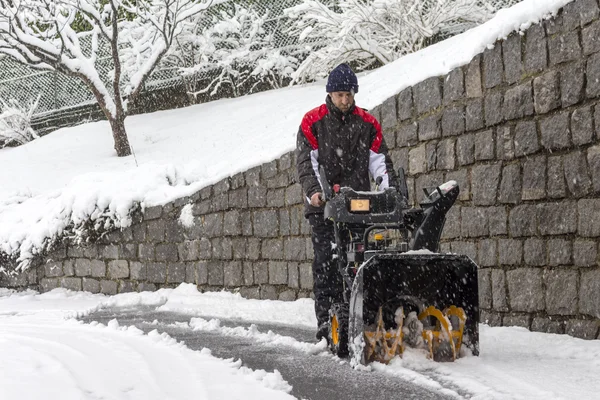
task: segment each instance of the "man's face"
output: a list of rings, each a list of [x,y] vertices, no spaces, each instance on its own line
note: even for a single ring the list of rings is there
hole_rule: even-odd
[[[351,92],[331,92],[330,94],[333,104],[339,109],[343,112],[347,112],[354,103],[354,94]]]

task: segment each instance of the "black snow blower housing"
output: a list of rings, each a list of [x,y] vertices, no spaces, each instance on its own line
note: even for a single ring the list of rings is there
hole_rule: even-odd
[[[372,361],[387,363],[395,356],[402,356],[406,346],[423,347],[435,361],[452,361],[469,351],[474,355],[479,354],[478,329],[479,318],[477,265],[465,255],[437,253],[446,214],[458,197],[459,187],[455,181],[449,181],[432,190],[424,189],[425,199],[418,208],[409,208],[407,200],[408,193],[404,173],[401,168],[397,188],[389,188],[382,191],[358,192],[346,187],[330,186],[322,169],[320,178],[324,183],[325,217],[333,221],[336,243],[337,263],[344,280],[344,302],[332,305],[330,312],[329,346],[332,352],[342,357],[350,356],[352,364],[366,364]]]

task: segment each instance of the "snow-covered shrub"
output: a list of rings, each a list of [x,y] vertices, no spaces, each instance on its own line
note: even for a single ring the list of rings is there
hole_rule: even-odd
[[[236,97],[263,89],[279,88],[289,83],[291,75],[297,68],[299,60],[294,53],[294,49],[277,48],[274,37],[277,29],[266,29],[266,25],[273,22],[268,10],[262,13],[252,6],[247,7],[234,3],[222,8],[207,21],[204,15],[184,24],[182,33],[177,37],[177,44],[165,57],[164,66],[168,68],[178,68],[189,92],[195,96],[207,93],[212,96],[223,89]]]
[[[39,103],[40,95],[37,100],[26,105],[21,105],[17,100],[12,99],[7,102],[0,98],[0,148],[8,146],[16,146],[24,144],[38,138],[38,136],[31,126],[32,117]]]
[[[465,31],[490,19],[499,9],[513,5],[520,0],[324,0],[305,0],[300,4],[285,10],[286,17],[290,19],[288,33],[307,45],[312,51],[294,74],[295,81],[302,82],[325,76],[333,67],[342,62],[350,62],[359,70],[373,68],[390,63],[404,55],[421,49],[428,45]]]

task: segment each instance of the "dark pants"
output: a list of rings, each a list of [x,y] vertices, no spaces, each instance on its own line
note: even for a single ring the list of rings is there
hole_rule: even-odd
[[[313,290],[315,297],[315,309],[318,325],[322,324],[329,321],[329,310],[332,303],[343,302],[343,288],[342,277],[339,271],[337,263],[332,257],[334,253],[332,247],[335,242],[334,231],[332,222],[324,219],[322,214],[311,214],[309,217],[309,222],[312,228],[312,239],[314,254],[314,258],[312,266],[314,283]]]

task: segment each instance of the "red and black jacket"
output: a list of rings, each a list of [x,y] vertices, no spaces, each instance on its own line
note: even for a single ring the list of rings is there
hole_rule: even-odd
[[[328,94],[324,104],[306,113],[302,121],[298,132],[296,153],[298,174],[305,198],[305,214],[322,213],[324,209],[311,206],[308,201],[314,193],[322,192],[318,167],[323,166],[330,185],[338,184],[361,191],[371,190],[371,180],[369,174],[374,178],[382,175],[383,181],[379,188],[383,189],[389,186],[395,186],[396,176],[382,133],[380,124],[372,115],[360,108],[353,105],[348,112],[344,113],[336,107]]]

